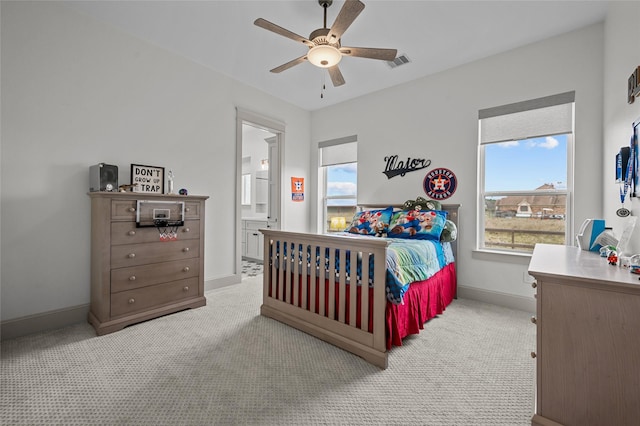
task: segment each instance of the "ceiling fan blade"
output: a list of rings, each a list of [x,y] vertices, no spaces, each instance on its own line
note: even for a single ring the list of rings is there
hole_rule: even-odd
[[[295,41],[303,43],[309,47],[313,47],[315,45],[310,40],[279,26],[261,18],[259,18],[254,21],[255,25],[283,36],[291,39]]]
[[[346,83],[345,82],[344,78],[338,66],[334,64],[334,66],[327,68],[333,84],[335,88],[342,85]]]
[[[279,73],[290,68],[303,62],[307,60],[307,57],[308,56],[304,55],[300,57],[288,62],[273,69],[269,72],[275,73]]]
[[[383,60],[389,61],[393,61],[396,57],[397,53],[397,49],[370,48],[352,47],[342,47],[338,50],[344,55],[349,56]]]
[[[343,34],[365,7],[365,6],[360,0],[346,0],[331,28],[327,36],[328,43],[336,43],[341,38]]]

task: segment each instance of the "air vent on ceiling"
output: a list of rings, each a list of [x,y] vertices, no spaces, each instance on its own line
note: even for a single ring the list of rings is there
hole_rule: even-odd
[[[395,68],[402,65],[406,64],[410,62],[410,59],[405,55],[407,54],[402,54],[397,57],[392,61],[387,61],[387,63],[391,68]]]

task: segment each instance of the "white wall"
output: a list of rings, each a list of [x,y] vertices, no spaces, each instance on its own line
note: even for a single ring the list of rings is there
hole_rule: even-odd
[[[477,110],[575,89],[576,93],[576,160],[575,225],[588,217],[604,217],[615,229],[621,225],[615,214],[618,187],[611,182],[614,154],[628,142],[631,122],[640,116],[640,100],[631,106],[626,103],[626,79],[639,63],[638,2],[612,2],[606,25],[596,25],[322,110],[311,114],[54,3],[1,2],[2,73],[1,78],[2,106],[0,195],[1,241],[1,320],[6,320],[89,303],[89,227],[88,166],[102,161],[120,166],[120,183],[128,183],[131,162],[169,167],[176,173],[176,187],[208,195],[205,280],[223,279],[235,273],[232,255],[235,188],[227,183],[235,181],[235,107],[241,107],[286,123],[283,187],[283,229],[306,231],[309,223],[315,223],[316,142],[358,134],[360,202],[399,202],[421,195],[424,173],[416,172],[388,180],[383,174],[384,156],[394,154],[432,159],[433,165],[451,168],[459,179],[459,188],[449,202],[461,204],[459,285],[529,299],[533,291],[521,281],[529,259],[482,257],[475,252]],[[288,193],[290,176],[306,177],[306,202],[293,204]],[[640,237],[634,236],[634,252],[640,252]],[[632,210],[640,211],[637,198]]]
[[[205,280],[222,280],[234,275],[236,148],[236,106],[286,123],[284,189],[290,176],[307,176],[307,167],[295,166],[309,164],[309,113],[96,21],[54,2],[2,2],[1,25],[2,54],[1,205],[1,319],[5,320],[88,304],[90,288],[90,201],[87,195],[89,166],[101,162],[119,165],[119,183],[129,183],[131,163],[163,166],[175,172],[175,188],[187,188],[191,194],[207,195]],[[284,194],[283,209],[284,228],[306,229],[310,203],[291,203]]]
[[[576,117],[575,220],[579,225],[584,218],[602,215],[602,178],[601,155],[602,149],[603,23],[475,62],[409,83],[388,89],[312,113],[312,167],[316,167],[317,141],[358,134],[358,201],[362,203],[401,203],[406,200],[425,195],[421,185],[427,170],[437,167],[450,168],[458,177],[458,189],[447,202],[461,204],[458,261],[459,286],[518,297],[532,301],[533,289],[522,280],[530,258],[513,256],[483,256],[474,252],[476,236],[478,110],[501,105],[576,90]],[[384,174],[384,157],[392,154],[430,159],[433,165],[425,171],[414,172],[388,180]]]
[[[640,65],[640,26],[637,22],[640,18],[640,2],[615,2],[610,4],[605,27],[604,94],[604,145],[603,150],[604,216],[607,226],[612,226],[615,233],[620,236],[626,220],[618,217],[615,213],[620,206],[619,185],[614,183],[615,169],[615,156],[621,147],[628,146],[632,132],[631,124],[640,117],[640,97],[632,104],[627,104],[627,81],[634,69]],[[628,252],[632,254],[640,253],[640,223],[637,223]],[[640,199],[627,196],[626,206],[634,216],[640,216]],[[637,189],[638,196],[640,196],[640,188]]]

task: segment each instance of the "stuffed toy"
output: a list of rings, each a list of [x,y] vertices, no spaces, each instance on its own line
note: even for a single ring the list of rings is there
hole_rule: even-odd
[[[403,205],[403,210],[442,210],[441,202],[434,200],[428,200],[422,197],[418,197],[414,200],[407,200]]]
[[[375,230],[375,236],[378,237],[385,237],[388,235],[385,231],[386,228],[387,230],[388,225],[381,221],[377,221],[374,228]]]
[[[445,222],[444,228],[439,239],[443,242],[454,242],[457,238],[457,228],[454,222],[447,219]]]

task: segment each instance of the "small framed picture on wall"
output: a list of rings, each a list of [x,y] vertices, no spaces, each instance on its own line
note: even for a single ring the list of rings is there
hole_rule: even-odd
[[[133,192],[140,193],[147,193],[164,194],[164,167],[150,166],[147,165],[131,164],[131,183],[133,186]]]

